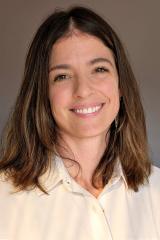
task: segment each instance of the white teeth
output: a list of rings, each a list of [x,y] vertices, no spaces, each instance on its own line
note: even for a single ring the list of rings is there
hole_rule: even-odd
[[[88,108],[88,113],[90,113],[95,112],[95,108],[94,107],[92,108]]]
[[[92,109],[92,107],[81,109],[74,109],[74,112],[84,114],[93,113],[98,111],[102,106],[103,105],[101,105],[94,107]]]

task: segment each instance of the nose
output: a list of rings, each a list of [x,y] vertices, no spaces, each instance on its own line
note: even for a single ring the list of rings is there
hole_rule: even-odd
[[[74,96],[80,98],[85,98],[91,95],[95,92],[93,85],[92,87],[91,79],[87,78],[88,77],[83,77],[83,79],[81,78],[77,79],[74,86]]]

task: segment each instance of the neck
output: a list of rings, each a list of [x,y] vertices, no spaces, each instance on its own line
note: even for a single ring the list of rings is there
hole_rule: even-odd
[[[82,171],[80,171],[77,177],[77,173],[79,169],[77,168],[77,164],[73,164],[73,166],[69,161],[64,158],[63,160],[65,165],[68,166],[72,166],[68,168],[67,168],[69,172],[72,177],[76,176],[76,180],[78,181],[82,181],[89,185],[91,182],[92,176],[94,171],[98,165],[107,145],[109,137],[109,135],[108,135],[106,140],[106,134],[102,134],[104,135],[85,138],[75,138],[64,135],[63,136],[63,141],[61,138],[60,145],[64,146],[65,143],[65,148],[67,151],[63,148],[59,149],[58,150],[60,154],[61,155],[68,158],[76,160],[80,165]]]

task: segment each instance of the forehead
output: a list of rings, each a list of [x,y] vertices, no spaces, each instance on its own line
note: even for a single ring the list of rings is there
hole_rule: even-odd
[[[50,61],[51,63],[55,62],[57,63],[60,61],[64,61],[66,62],[73,61],[73,59],[81,60],[86,61],[92,58],[99,57],[106,57],[110,58],[110,60],[114,61],[113,55],[111,50],[98,38],[94,36],[85,33],[79,32],[75,32],[70,35],[65,37],[60,38],[53,46],[52,49]]]

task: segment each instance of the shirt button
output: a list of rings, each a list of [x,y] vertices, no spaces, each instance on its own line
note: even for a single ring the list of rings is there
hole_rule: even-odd
[[[92,210],[95,212],[103,212],[104,213],[105,212],[103,208],[101,208],[101,209],[96,207],[94,204],[92,207]]]

